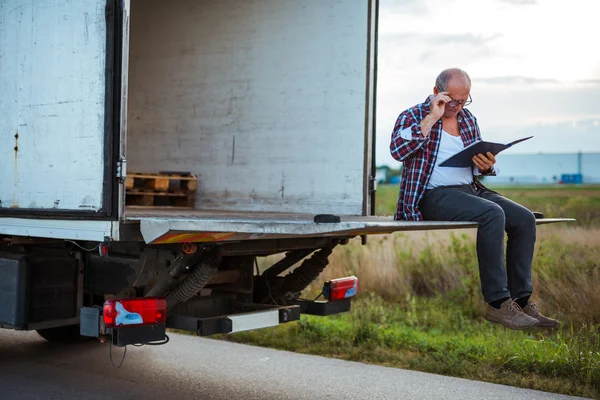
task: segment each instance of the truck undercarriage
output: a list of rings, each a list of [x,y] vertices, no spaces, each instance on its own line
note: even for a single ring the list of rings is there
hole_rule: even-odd
[[[0,257],[0,294],[5,306],[0,313],[1,326],[16,329],[36,330],[49,340],[63,340],[82,335],[101,337],[113,334],[102,324],[103,306],[106,301],[151,298],[166,298],[167,312],[165,327],[191,331],[201,336],[267,327],[299,319],[301,313],[324,315],[350,310],[350,300],[309,302],[299,299],[300,293],[327,267],[328,257],[336,246],[347,243],[347,238],[308,238],[254,241],[250,247],[247,243],[179,243],[167,245],[147,245],[136,242],[115,242],[106,247],[95,243],[12,238],[5,240]],[[148,335],[141,326],[135,335],[133,327],[126,327],[129,336],[113,335],[116,346],[157,340],[155,334]],[[259,272],[257,258],[281,253],[283,258]],[[279,276],[298,264],[290,274]],[[80,329],[72,328],[81,323]]]

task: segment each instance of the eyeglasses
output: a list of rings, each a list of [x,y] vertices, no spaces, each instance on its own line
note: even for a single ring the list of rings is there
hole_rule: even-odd
[[[470,93],[467,100],[460,101],[454,100],[452,99],[448,104],[453,107],[460,105],[464,107],[465,107],[471,104],[472,103],[472,99]],[[440,90],[440,92],[444,92],[446,90],[444,90],[439,86],[437,86],[438,90]]]

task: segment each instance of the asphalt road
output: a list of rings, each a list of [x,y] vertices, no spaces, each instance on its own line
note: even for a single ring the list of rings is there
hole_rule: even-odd
[[[180,335],[171,335],[171,342],[163,346],[129,347],[123,366],[119,369],[112,368],[109,357],[109,346],[91,342],[67,346],[50,345],[33,332],[17,332],[0,330],[0,400],[28,399],[91,399],[95,400],[148,399],[244,399],[248,400],[295,399],[474,399],[549,400],[574,398],[546,393],[429,374],[297,354]],[[121,360],[122,348],[113,348],[114,361],[118,364]]]

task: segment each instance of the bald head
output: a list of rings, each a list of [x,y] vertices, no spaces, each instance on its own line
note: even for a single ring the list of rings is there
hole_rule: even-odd
[[[463,105],[467,105],[470,104],[470,98],[471,80],[466,72],[458,68],[451,68],[443,71],[439,74],[436,80],[436,85],[433,89],[433,95],[438,96],[442,91],[444,96],[449,99],[445,104],[443,117],[448,118],[454,118],[462,111]]]
[[[450,68],[441,72],[438,76],[436,80],[436,86],[446,91],[450,86],[458,86],[468,88],[470,91],[471,85],[471,81],[469,76],[464,70],[457,68]]]

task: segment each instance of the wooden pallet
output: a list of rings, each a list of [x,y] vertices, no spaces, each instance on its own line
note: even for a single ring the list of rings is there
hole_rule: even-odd
[[[126,206],[144,208],[156,207],[169,208],[184,208],[188,209],[194,207],[194,196],[197,189],[197,177],[191,174],[187,173],[163,172],[165,173],[128,173],[126,179],[125,185],[126,189]]]
[[[194,193],[197,189],[197,176],[186,173],[127,173],[125,185],[127,193],[131,191],[161,192],[178,193]]]
[[[139,191],[126,191],[126,206],[130,207],[151,208],[157,207],[166,208],[183,208],[190,209],[194,207],[194,198],[193,194],[187,193],[151,192]]]

